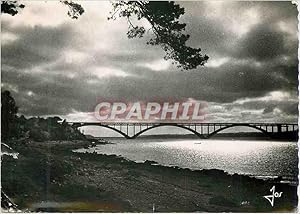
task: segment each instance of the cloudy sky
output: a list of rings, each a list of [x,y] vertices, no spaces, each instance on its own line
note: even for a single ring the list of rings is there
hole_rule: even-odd
[[[58,115],[69,120],[82,120],[89,121],[94,119],[89,112],[93,112],[99,100],[119,100],[140,101],[160,99],[192,99],[207,102],[206,122],[296,122],[298,113],[297,70],[298,61],[297,56],[298,39],[297,26],[297,7],[289,2],[178,2],[186,11],[181,20],[187,23],[187,33],[191,35],[189,45],[201,48],[210,58],[206,66],[190,71],[182,71],[173,66],[171,62],[163,60],[164,53],[160,47],[146,45],[148,35],[141,39],[128,39],[126,34],[127,30],[126,20],[107,21],[111,7],[110,2],[81,1],[86,12],[77,20],[72,20],[67,15],[67,8],[58,2],[42,1],[25,2],[26,8],[15,16],[1,15],[1,49],[2,53],[1,60],[2,69],[1,83],[2,89],[10,90],[20,109],[20,113],[30,116]]]

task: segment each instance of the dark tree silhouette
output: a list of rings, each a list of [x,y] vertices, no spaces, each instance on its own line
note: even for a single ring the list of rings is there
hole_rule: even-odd
[[[183,33],[187,24],[181,22],[180,24],[179,19],[185,12],[183,8],[171,1],[118,1],[112,3],[113,7],[113,10],[109,19],[115,19],[119,17],[122,17],[127,19],[129,27],[127,34],[129,38],[142,38],[146,31],[144,27],[133,24],[132,19],[140,20],[145,18],[151,25],[151,30],[154,36],[147,43],[153,45],[160,45],[166,53],[165,60],[172,59],[177,66],[186,70],[193,69],[200,65],[203,66],[207,61],[209,57],[201,54],[201,48],[193,48],[186,45],[187,40],[189,39],[190,35]]]
[[[9,91],[3,91],[1,94],[1,131],[2,137],[3,139],[7,139],[13,136],[13,128],[17,118],[18,107],[17,107],[14,99],[11,95]]]
[[[186,25],[185,23],[180,23],[179,19],[185,12],[183,8],[171,1],[119,1],[115,2],[112,2],[113,10],[108,18],[114,20],[119,17],[126,18],[128,22],[128,33],[127,31],[128,38],[142,38],[146,32],[145,27],[133,24],[133,20],[140,21],[138,20],[145,19],[150,23],[151,27],[150,30],[154,36],[146,43],[152,45],[160,45],[166,53],[164,58],[167,60],[172,59],[174,64],[178,64],[176,66],[185,70],[194,69],[205,64],[209,58],[207,55],[203,55],[200,48],[194,48],[186,45],[190,35],[184,33]],[[1,12],[13,15],[17,14],[19,9],[24,8],[25,6],[16,2],[18,1],[2,0],[2,7]],[[60,2],[69,7],[68,15],[72,18],[76,19],[85,12],[81,5],[68,0],[64,0]]]
[[[6,0],[5,1],[1,1],[1,13],[7,13],[13,16],[17,14],[19,10],[24,8],[25,6],[24,4],[20,4],[16,1],[12,1]]]
[[[78,17],[82,15],[84,12],[84,11],[83,7],[79,4],[75,3],[71,1],[67,1],[65,0],[63,1],[59,1],[64,4],[69,7],[68,15],[73,19],[78,19]]]
[[[9,14],[13,16],[17,14],[19,11],[20,10],[24,8],[26,6],[23,4],[19,4],[18,1],[14,0],[1,0],[1,13],[5,13]],[[65,0],[61,0],[60,2],[65,5],[68,6],[68,13],[67,13],[71,18],[76,19],[81,15],[85,12],[84,11],[83,7],[79,4],[75,3],[72,1]]]

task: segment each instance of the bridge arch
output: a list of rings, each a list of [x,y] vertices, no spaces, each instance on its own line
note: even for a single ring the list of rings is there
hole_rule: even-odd
[[[86,124],[80,125],[82,124],[78,125],[77,124],[73,126],[77,128],[91,126],[95,126],[107,128],[116,132],[120,134],[126,138],[127,139],[128,139],[132,138],[125,133],[113,127],[107,125],[97,124]]]
[[[143,133],[155,128],[166,126],[172,126],[181,128],[187,130],[191,132],[197,136],[201,138],[205,138],[205,136],[198,132],[188,127],[182,125],[174,124],[157,124],[159,125],[155,125],[147,128],[137,133],[131,137],[129,138],[133,139],[137,137]]]
[[[272,137],[270,133],[269,133],[265,130],[257,126],[249,124],[230,124],[218,129],[211,133],[205,135],[200,133],[199,132],[192,129],[183,125],[177,124],[168,123],[166,124],[157,124],[142,130],[138,132],[132,136],[130,136],[114,127],[108,126],[110,125],[100,124],[82,124],[78,123],[80,124],[73,124],[73,127],[78,128],[88,126],[97,126],[107,128],[116,132],[120,134],[126,138],[127,139],[132,139],[136,138],[143,133],[155,128],[166,126],[172,126],[181,128],[187,130],[191,132],[200,138],[205,139],[207,139],[224,130],[227,129],[234,127],[249,127],[257,130],[265,134],[266,136],[271,137]]]
[[[229,125],[218,129],[211,133],[207,135],[207,138],[209,138],[224,130],[234,127],[249,127],[257,130],[265,134],[266,136],[271,137],[270,133],[269,133],[265,130],[261,128],[254,125],[246,124],[231,124],[233,125]]]

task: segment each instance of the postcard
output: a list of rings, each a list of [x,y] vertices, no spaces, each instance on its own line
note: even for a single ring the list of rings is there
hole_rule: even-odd
[[[279,212],[298,213],[298,103],[298,2],[286,1],[98,1],[87,0],[33,1],[1,0],[1,206],[2,212],[140,212],[144,213],[157,212],[215,212]]]

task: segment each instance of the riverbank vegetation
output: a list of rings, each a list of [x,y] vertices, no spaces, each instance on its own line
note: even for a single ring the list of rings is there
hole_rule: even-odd
[[[18,107],[14,99],[11,95],[9,91],[3,91],[1,94],[1,131],[2,135],[1,138],[3,143],[10,139],[17,140],[30,140],[42,142],[42,141],[57,140],[82,140],[86,138],[78,129],[74,128],[58,117],[50,117],[46,118],[36,117],[27,118],[23,115],[18,114]]]
[[[265,181],[240,175],[230,175],[220,170],[204,170],[194,171],[187,169],[181,169],[177,167],[165,167],[153,162],[135,163],[114,155],[101,155],[94,153],[76,153],[71,150],[92,145],[86,141],[58,141],[36,142],[32,141],[25,143],[10,143],[15,151],[19,153],[18,160],[7,156],[3,156],[2,173],[2,187],[6,194],[11,197],[21,210],[40,211],[68,211],[145,212],[152,212],[153,208],[157,212],[193,212],[197,211],[216,212],[245,212],[294,211],[297,205],[297,187],[282,183],[277,179]],[[262,196],[270,194],[270,188],[276,184],[276,190],[284,193],[281,198],[276,199],[274,207]]]

